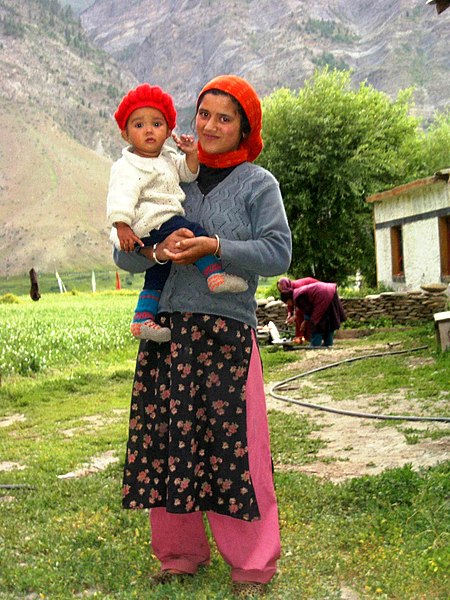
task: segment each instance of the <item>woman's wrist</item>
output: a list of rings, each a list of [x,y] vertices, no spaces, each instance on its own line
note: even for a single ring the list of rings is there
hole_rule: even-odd
[[[157,249],[158,245],[156,242],[153,246],[153,259],[157,264],[162,265],[166,264],[168,261],[168,259],[164,260],[162,260],[158,259],[157,254]]]
[[[216,234],[215,233],[214,238],[216,243],[215,248],[214,252],[213,250],[213,254],[216,258],[220,259],[221,255],[221,244],[219,236]]]

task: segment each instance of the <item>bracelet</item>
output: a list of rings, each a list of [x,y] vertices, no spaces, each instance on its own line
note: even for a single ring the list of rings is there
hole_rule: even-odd
[[[221,258],[220,253],[219,255],[220,249],[220,245],[221,247],[220,240],[220,239],[218,235],[216,234],[214,234],[215,239],[216,237],[217,243],[216,248],[214,254],[215,257],[217,258]]]
[[[168,261],[169,263],[168,259],[164,261],[161,261],[157,259],[156,252],[157,244],[156,242],[153,246],[153,259],[156,263],[160,265],[165,265]]]

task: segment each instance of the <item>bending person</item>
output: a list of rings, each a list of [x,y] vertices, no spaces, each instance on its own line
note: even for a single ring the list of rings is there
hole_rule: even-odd
[[[277,285],[280,295],[281,300],[287,305],[287,313],[286,324],[290,325],[295,324],[295,336],[292,342],[302,344],[304,340],[311,341],[311,325],[310,321],[305,321],[305,316],[302,309],[294,306],[292,291],[302,286],[317,282],[318,280],[312,277],[306,277],[296,280],[292,280],[288,278],[282,278],[278,280]]]
[[[300,326],[300,331],[304,332],[309,321],[311,327],[311,346],[315,347],[320,346],[333,346],[334,333],[346,319],[346,315],[337,291],[337,285],[334,283],[328,283],[317,281],[293,289],[283,294],[287,300],[291,300],[294,306],[302,311],[304,316],[304,320]]]

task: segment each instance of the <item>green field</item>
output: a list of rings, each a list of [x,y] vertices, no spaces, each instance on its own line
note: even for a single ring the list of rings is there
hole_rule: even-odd
[[[0,347],[0,600],[99,598],[107,600],[232,599],[228,568],[213,547],[212,564],[194,578],[152,587],[147,574],[157,572],[158,564],[150,549],[147,513],[121,510],[120,501],[121,476],[127,435],[129,403],[137,344],[127,329],[138,292],[46,294],[36,303],[25,295],[13,304],[0,303]],[[415,470],[409,465],[373,476],[363,476],[337,484],[292,470],[275,469],[275,480],[279,505],[283,552],[278,575],[270,586],[266,598],[310,600],[348,598],[349,589],[359,599],[448,600],[450,588],[450,460],[432,468]],[[348,393],[356,394],[369,380],[376,391],[394,394],[401,387],[427,413],[448,414],[448,381],[450,354],[437,351],[432,325],[375,334],[364,342],[372,345],[394,341],[407,348],[428,344],[422,360],[411,363],[405,355],[319,373],[314,383],[326,386],[337,403]],[[322,445],[313,434],[317,427],[309,417],[272,410],[269,415],[274,460],[277,465],[303,465],[314,461]],[[302,360],[302,352],[283,352],[267,346],[261,350],[267,382],[288,377],[293,361]],[[94,467],[98,458],[107,456],[111,463],[103,469]],[[61,477],[76,472],[84,476]],[[428,436],[426,426],[419,435]],[[389,422],[382,426],[401,427]]]
[[[58,272],[67,291],[72,293],[79,292],[92,292],[92,271],[77,272],[72,271],[68,272]],[[21,296],[28,294],[31,286],[29,277],[25,275],[20,276],[0,277],[0,297],[6,294],[12,294]],[[109,292],[116,290],[116,271],[94,270],[96,291],[100,292],[104,291]],[[126,290],[139,290],[143,288],[144,274],[134,274],[118,270],[121,289]],[[54,273],[45,273],[38,276],[39,287],[41,294],[56,294],[60,292],[58,281]],[[260,279],[259,293],[261,297],[265,297],[268,292],[274,293],[277,277]]]
[[[69,292],[92,292],[92,271],[77,272],[71,271],[69,272],[59,272],[60,277],[68,293]],[[21,296],[29,294],[31,284],[28,276],[21,275],[0,278],[0,296],[9,293]],[[109,271],[99,270],[94,272],[95,276],[95,283],[96,291],[112,291],[116,289],[116,271]],[[55,273],[38,274],[38,281],[41,294],[56,294],[60,292],[59,285]],[[143,284],[143,274],[133,274],[120,271],[119,273],[120,285],[122,289],[135,290],[141,289]]]

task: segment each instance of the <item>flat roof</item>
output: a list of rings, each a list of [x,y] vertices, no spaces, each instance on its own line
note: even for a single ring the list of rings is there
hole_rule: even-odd
[[[432,176],[416,180],[370,196],[366,197],[366,202],[371,203],[378,202],[407,193],[415,189],[435,184],[449,181],[450,172],[450,168],[444,169],[437,172]]]

